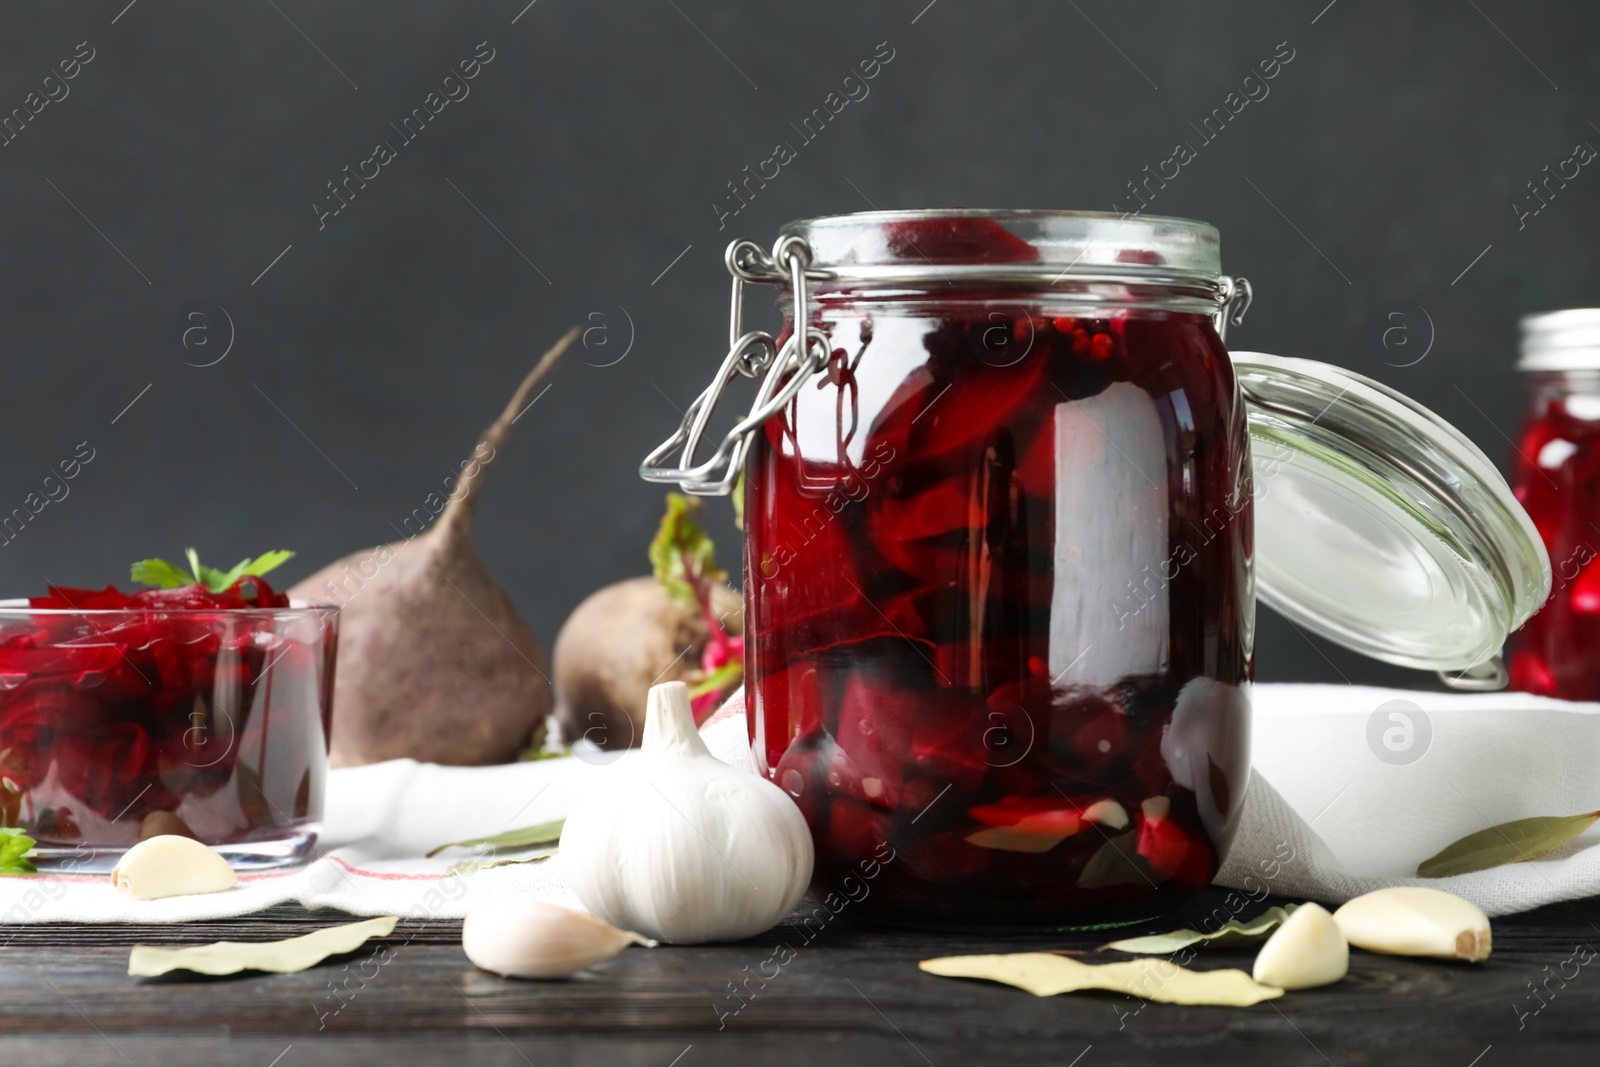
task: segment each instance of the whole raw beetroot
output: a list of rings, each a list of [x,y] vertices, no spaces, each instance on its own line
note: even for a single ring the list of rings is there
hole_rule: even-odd
[[[556,720],[562,741],[569,745],[582,738],[602,749],[626,749],[641,744],[647,694],[652,685],[675,680],[697,681],[711,632],[703,612],[675,601],[656,577],[644,576],[613,583],[590,595],[573,611],[559,632],[553,649]],[[737,592],[719,583],[709,590],[713,608],[729,633],[742,634],[742,600]]]
[[[443,764],[476,765],[511,761],[523,748],[541,743],[552,701],[551,685],[537,638],[480,560],[471,542],[472,515],[489,467],[536,386],[580,334],[575,327],[550,349],[524,380],[502,414],[487,429],[439,518],[427,531],[407,540],[357,552],[327,566],[290,589],[291,597],[334,602],[342,608],[334,695],[330,758],[334,766],[351,766],[404,757]]]

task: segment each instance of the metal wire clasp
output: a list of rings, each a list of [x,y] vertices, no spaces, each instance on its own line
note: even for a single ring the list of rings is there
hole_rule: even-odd
[[[805,273],[813,258],[808,243],[793,234],[779,239],[770,256],[748,239],[731,242],[724,257],[732,279],[729,350],[710,385],[691,403],[678,430],[648,455],[639,468],[641,477],[650,482],[675,483],[685,492],[696,495],[728,495],[742,470],[751,435],[792,400],[808,379],[828,361],[828,338],[817,328],[807,326],[809,312]],[[793,330],[782,346],[767,331],[742,331],[743,285],[754,282],[789,285],[793,298]],[[759,379],[758,393],[748,414],[725,435],[713,456],[696,466],[694,456],[724,389],[738,375]],[[677,466],[668,465],[669,458],[682,450]]]
[[[1225,341],[1227,327],[1241,325],[1253,299],[1253,288],[1248,280],[1243,277],[1222,276],[1218,279],[1219,289],[1218,296],[1221,306],[1214,316],[1214,325],[1219,337]]]

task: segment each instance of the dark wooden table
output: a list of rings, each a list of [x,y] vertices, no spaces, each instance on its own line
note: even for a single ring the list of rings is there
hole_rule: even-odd
[[[1103,993],[1039,998],[1005,986],[923,975],[916,961],[936,955],[1096,946],[1102,935],[992,937],[911,932],[854,924],[841,916],[819,932],[785,924],[750,942],[710,947],[635,949],[570,981],[510,981],[477,971],[459,951],[459,923],[403,923],[385,943],[300,974],[144,980],[126,976],[128,946],[136,942],[178,944],[291,936],[347,917],[286,906],[248,919],[163,926],[53,925],[5,927],[0,950],[0,1064],[236,1064],[244,1067],[448,1063],[467,1067],[575,1063],[683,1067],[711,1064],[1049,1064],[1055,1067],[1104,1067],[1111,1064],[1447,1065],[1453,1067],[1580,1063],[1600,1061],[1600,938],[1600,904],[1587,900],[1494,921],[1494,955],[1478,967],[1353,953],[1350,977],[1340,983],[1244,1009],[1177,1007]],[[1194,965],[1250,967],[1252,949],[1207,951]],[[1221,901],[1219,891],[1158,928],[1185,925]],[[735,999],[730,982],[755,991]]]

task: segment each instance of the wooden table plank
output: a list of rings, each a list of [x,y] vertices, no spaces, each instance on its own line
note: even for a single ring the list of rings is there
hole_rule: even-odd
[[[1180,1007],[1100,994],[1040,998],[990,983],[935,978],[917,970],[916,961],[934,955],[1096,946],[1107,934],[993,935],[896,930],[837,919],[819,932],[789,923],[743,944],[633,950],[568,982],[519,982],[479,972],[460,953],[458,922],[402,923],[380,949],[361,952],[300,974],[142,980],[126,976],[127,946],[135,942],[173,944],[290,936],[349,917],[286,906],[243,920],[157,926],[59,924],[5,928],[0,964],[6,995],[0,1014],[0,1055],[17,1063],[240,1063],[259,1067],[335,1063],[596,1063],[689,1067],[709,1063],[948,1064],[997,1062],[1087,1067],[1114,1063],[1437,1064],[1486,1067],[1520,1062],[1593,1064],[1600,1044],[1600,904],[1588,900],[1495,921],[1495,954],[1479,967],[1354,953],[1349,979],[1246,1009]],[[1206,951],[1194,965],[1249,967],[1252,949]],[[1221,902],[1216,891],[1156,928],[1183,925]],[[745,983],[746,1000],[734,998],[729,983]]]

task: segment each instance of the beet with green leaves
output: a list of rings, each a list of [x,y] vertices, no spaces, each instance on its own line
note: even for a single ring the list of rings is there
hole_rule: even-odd
[[[625,580],[602,588],[584,600],[565,622],[554,645],[556,719],[562,740],[569,745],[582,739],[605,750],[635,747],[641,742],[647,693],[652,685],[679,679],[689,684],[697,723],[706,720],[742,680],[742,598],[726,584],[727,574],[716,566],[712,542],[694,521],[701,505],[698,500],[670,493],[661,526],[648,552],[656,575]]]

